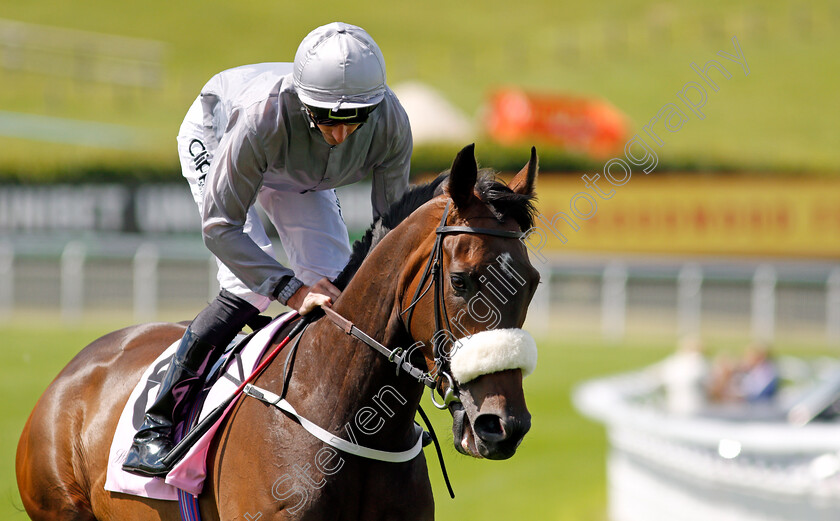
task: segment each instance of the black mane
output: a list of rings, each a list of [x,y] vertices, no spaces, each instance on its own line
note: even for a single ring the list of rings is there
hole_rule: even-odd
[[[380,217],[376,219],[362,238],[354,243],[349,261],[343,270],[333,282],[336,287],[343,291],[357,271],[372,248],[387,234],[418,208],[433,198],[442,193],[442,186],[449,176],[449,169],[429,183],[413,186]],[[534,196],[515,193],[503,183],[496,179],[493,171],[486,169],[478,171],[478,177],[475,187],[480,199],[490,208],[496,218],[501,222],[508,218],[513,219],[523,232],[533,228],[536,210],[534,206]]]

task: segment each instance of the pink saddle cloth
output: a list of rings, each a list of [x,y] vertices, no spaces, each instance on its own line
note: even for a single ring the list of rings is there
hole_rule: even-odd
[[[174,355],[180,340],[164,351],[146,370],[130,396],[120,417],[110,449],[106,479],[105,490],[164,500],[178,500],[178,488],[198,497],[201,492],[206,474],[206,457],[211,442],[219,426],[238,400],[232,401],[218,421],[204,434],[165,478],[148,478],[125,472],[121,468],[137,429],[142,423],[146,408],[152,404],[157,395],[160,380]],[[202,407],[200,418],[204,417],[231,396],[245,378],[251,374],[277,331],[298,314],[290,311],[276,318],[267,326],[256,333],[247,344],[227,365],[224,373],[213,385]]]

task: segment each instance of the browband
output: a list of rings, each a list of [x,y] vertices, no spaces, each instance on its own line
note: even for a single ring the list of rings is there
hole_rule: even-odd
[[[519,232],[500,230],[485,228],[480,228],[464,226],[441,226],[436,229],[436,234],[459,233],[477,234],[495,236],[506,238],[513,238],[520,239],[526,235],[522,232]]]

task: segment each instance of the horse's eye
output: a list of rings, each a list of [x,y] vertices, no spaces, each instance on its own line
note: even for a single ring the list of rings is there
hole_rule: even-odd
[[[451,284],[454,290],[458,292],[465,292],[467,289],[467,284],[466,280],[464,276],[460,274],[450,274],[450,280]]]

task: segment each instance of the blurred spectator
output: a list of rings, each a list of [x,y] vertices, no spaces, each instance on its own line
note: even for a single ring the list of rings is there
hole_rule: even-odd
[[[753,343],[748,346],[741,361],[737,361],[725,356],[719,357],[715,362],[712,372],[709,389],[709,396],[711,400],[719,402],[739,402],[756,403],[771,400],[775,395],[779,386],[780,376],[777,367],[772,357],[769,346],[761,343]]]
[[[737,398],[751,403],[769,400],[774,397],[778,389],[780,377],[777,366],[771,356],[769,347],[760,343],[755,343],[748,346],[739,372],[736,379],[736,392]]]
[[[730,401],[732,394],[733,379],[738,370],[738,361],[727,353],[720,353],[715,358],[712,364],[707,392],[709,400],[713,402],[721,402]]]
[[[675,353],[661,363],[660,368],[662,380],[666,396],[666,405],[669,412],[674,414],[685,415],[695,414],[704,407],[706,400],[706,392],[709,375],[709,365],[704,355],[704,345],[696,338],[687,338],[682,340]]]

